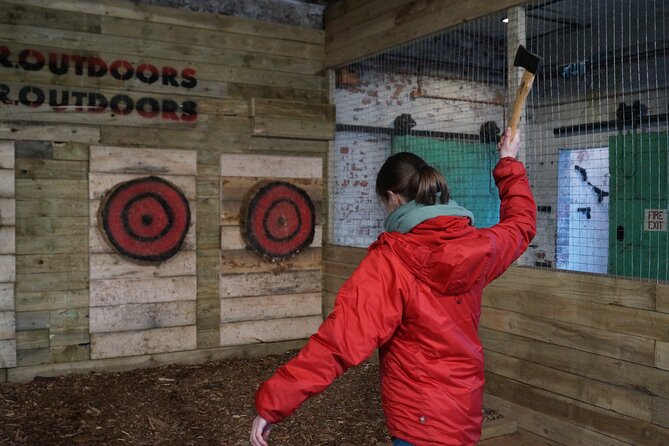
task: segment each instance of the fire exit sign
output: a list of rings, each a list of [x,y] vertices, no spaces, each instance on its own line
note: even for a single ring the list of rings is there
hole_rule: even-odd
[[[654,231],[667,232],[667,209],[646,209],[644,212],[644,231]]]

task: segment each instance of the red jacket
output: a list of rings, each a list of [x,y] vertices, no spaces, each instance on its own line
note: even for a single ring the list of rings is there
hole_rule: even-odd
[[[482,421],[482,396],[484,381],[484,357],[478,333],[483,288],[502,273],[524,252],[536,231],[536,209],[524,166],[512,158],[503,158],[493,172],[501,197],[500,223],[491,228],[478,229],[470,225],[468,218],[444,216],[425,221],[406,234],[394,232],[381,234],[357,269],[339,291],[333,311],[297,356],[278,369],[274,375],[259,388],[256,397],[257,413],[273,424],[289,416],[309,397],[322,391],[349,367],[359,364],[378,347],[380,351],[380,371],[383,406],[390,434],[419,446],[436,445],[472,445],[479,441]]]

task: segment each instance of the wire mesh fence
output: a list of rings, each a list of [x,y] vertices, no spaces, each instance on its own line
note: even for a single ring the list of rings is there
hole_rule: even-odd
[[[527,252],[518,260],[521,265],[657,280],[669,281],[669,239],[667,230],[669,81],[667,72],[669,52],[669,0],[556,0],[529,2],[518,7],[477,19],[334,70],[333,96],[337,111],[337,134],[331,158],[330,189],[332,193],[330,239],[333,244],[364,247],[374,241],[383,228],[384,213],[373,190],[377,172],[388,155],[402,151],[415,152],[444,173],[454,200],[474,212],[476,227],[492,226],[499,218],[499,197],[490,172],[497,161],[496,142],[506,125],[523,69],[512,66],[519,43],[544,58],[521,120],[522,145],[520,158],[526,165],[537,203],[538,233]]]

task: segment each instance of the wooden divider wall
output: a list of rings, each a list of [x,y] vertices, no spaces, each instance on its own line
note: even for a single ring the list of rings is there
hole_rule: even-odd
[[[221,248],[232,235],[221,231],[221,154],[246,153],[312,157],[321,162],[334,135],[334,107],[328,104],[328,79],[323,73],[324,31],[110,0],[0,1],[0,140],[15,147],[16,227],[16,288],[12,312],[16,319],[16,368],[0,367],[0,378],[19,381],[38,375],[54,375],[97,368],[117,369],[173,362],[187,362],[233,356],[279,352],[301,345],[304,339],[290,338],[258,345],[221,345]],[[142,174],[172,175],[162,161],[178,151],[191,153],[195,164],[189,174],[171,178],[186,191],[196,217],[184,244],[188,268],[165,276],[177,276],[160,299],[182,310],[179,320],[169,319],[151,302],[123,302],[113,291],[117,284],[102,291],[98,285],[111,285],[105,281],[131,281],[136,268],[110,253],[91,222],[102,194],[120,180]],[[92,354],[91,342],[116,332],[106,325],[112,310],[95,299],[108,299],[122,312],[124,305],[147,305],[145,314],[126,326],[143,349]],[[166,351],[156,347],[140,330],[172,329],[162,326],[195,328],[187,336],[193,343],[176,345]],[[146,161],[146,171],[131,170],[110,172],[95,167],[95,147],[111,150],[107,159],[127,165],[134,158]],[[268,267],[255,258],[236,280],[241,282]],[[134,299],[148,298],[142,289],[151,289],[163,275],[156,271],[157,276],[135,289]],[[295,261],[320,264],[320,248],[313,248]],[[302,278],[312,282],[310,294],[320,290],[320,267]],[[114,269],[114,278],[94,274]],[[246,261],[252,257],[235,244]],[[290,164],[282,176],[292,178]]]

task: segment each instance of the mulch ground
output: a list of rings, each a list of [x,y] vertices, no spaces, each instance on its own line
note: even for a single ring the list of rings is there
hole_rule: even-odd
[[[192,365],[177,365],[115,373],[93,373],[53,378],[37,378],[30,383],[18,384],[6,383],[0,385],[0,445],[243,445],[247,445],[252,420],[254,416],[254,395],[258,385],[297,352],[290,352],[283,355],[252,359],[235,359]],[[377,365],[367,362],[350,370],[323,393],[309,400],[291,417],[275,427],[270,437],[270,445],[348,446],[373,445],[389,442],[380,402]],[[484,410],[486,419],[494,419],[498,415]]]

